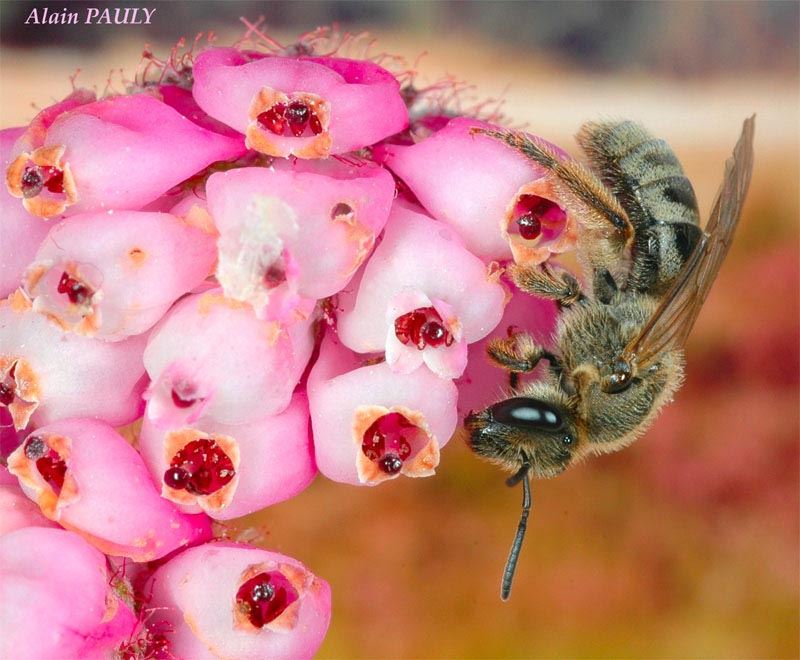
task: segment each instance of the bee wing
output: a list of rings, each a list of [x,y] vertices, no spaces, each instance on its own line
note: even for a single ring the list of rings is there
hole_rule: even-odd
[[[634,233],[634,228],[622,206],[600,179],[578,162],[564,158],[548,146],[532,139],[523,133],[515,131],[504,131],[476,128],[471,132],[485,135],[505,143],[548,171],[553,180],[555,190],[561,202],[578,221],[579,229],[579,249],[587,255],[587,261],[591,264],[611,269],[631,243]]]
[[[734,149],[733,155],[726,163],[725,175],[703,235],[672,286],[666,293],[660,304],[640,333],[630,341],[623,351],[622,357],[629,362],[635,362],[640,369],[650,365],[665,351],[682,347],[685,343],[731,244],[751,178],[753,163],[753,140],[755,115],[745,120],[741,135]]]

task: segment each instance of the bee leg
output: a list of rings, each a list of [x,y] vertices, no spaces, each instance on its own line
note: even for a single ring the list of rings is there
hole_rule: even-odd
[[[556,356],[542,347],[528,334],[520,333],[507,338],[497,338],[490,341],[487,346],[487,352],[490,359],[500,367],[514,374],[527,373],[534,370],[541,359],[547,359],[554,368],[561,368],[560,362]],[[516,389],[516,384],[512,382],[512,389]]]
[[[550,267],[543,264],[538,266],[526,266],[514,265],[509,270],[510,274],[516,285],[525,292],[539,297],[556,301],[563,306],[569,306],[586,298],[585,297],[576,278],[566,271],[555,271]]]
[[[609,304],[618,290],[616,282],[609,270],[605,268],[599,268],[594,270],[593,287],[593,294],[597,300],[604,304]]]

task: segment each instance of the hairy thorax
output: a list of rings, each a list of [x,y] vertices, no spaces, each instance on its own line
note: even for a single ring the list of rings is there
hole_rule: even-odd
[[[631,339],[636,336],[658,305],[657,298],[627,292],[616,296],[609,304],[588,300],[565,310],[559,325],[557,344],[562,348],[563,384],[567,391],[575,391],[578,378],[588,377],[592,382],[580,400],[579,417],[584,421],[582,430],[588,437],[597,452],[614,451],[630,443],[645,431],[660,407],[670,399],[681,382],[683,361],[681,351],[672,351],[664,354],[658,362],[645,369],[637,369],[629,387],[621,392],[608,394],[600,389],[600,380],[611,373],[611,365]]]

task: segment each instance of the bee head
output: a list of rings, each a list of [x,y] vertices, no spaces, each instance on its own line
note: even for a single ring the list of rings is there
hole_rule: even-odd
[[[468,433],[467,443],[475,453],[511,471],[517,471],[526,461],[530,466],[530,473],[537,478],[546,478],[555,476],[567,468],[574,458],[577,441],[576,433],[570,422],[573,416],[561,401],[550,402],[541,398],[518,396],[497,403],[478,413],[470,413],[465,420],[465,426]]]

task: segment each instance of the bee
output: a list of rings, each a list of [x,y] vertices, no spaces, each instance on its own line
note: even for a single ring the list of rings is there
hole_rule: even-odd
[[[508,145],[546,170],[559,200],[578,221],[577,257],[590,290],[585,292],[574,275],[549,265],[515,265],[509,272],[521,291],[556,301],[562,309],[551,352],[525,333],[491,341],[487,349],[491,360],[510,373],[513,396],[465,418],[468,445],[476,454],[512,473],[507,485],[523,484],[522,514],[503,574],[500,597],[508,600],[531,506],[530,478],[551,478],[586,456],[618,451],[642,435],[683,382],[684,344],[730,247],[752,174],[754,115],[744,122],[742,133],[725,167],[724,178],[704,230],[700,228],[696,195],[673,151],[664,140],[654,138],[640,125],[631,121],[586,123],[576,137],[588,160],[588,167],[562,157],[544,145],[518,132],[473,129]],[[517,390],[519,375],[532,371],[542,359],[550,365],[545,378]]]

